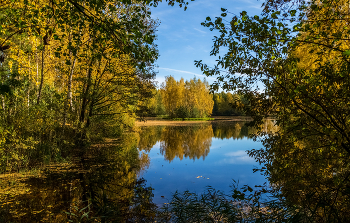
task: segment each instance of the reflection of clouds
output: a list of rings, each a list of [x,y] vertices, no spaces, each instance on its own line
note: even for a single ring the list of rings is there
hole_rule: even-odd
[[[246,156],[247,155],[246,151],[242,150],[237,151],[228,153],[225,154],[225,156],[235,157],[240,156]]]
[[[248,156],[247,152],[244,150],[238,150],[238,151],[227,153],[225,155],[226,158],[223,159],[217,162],[220,164],[254,164],[256,163],[254,159],[253,158]]]

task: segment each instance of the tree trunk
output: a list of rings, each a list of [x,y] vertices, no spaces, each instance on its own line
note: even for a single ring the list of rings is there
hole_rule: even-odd
[[[85,114],[87,107],[88,101],[88,97],[90,89],[92,82],[92,67],[94,59],[93,55],[94,53],[94,51],[92,51],[90,64],[89,65],[87,71],[87,75],[86,88],[83,89],[83,95],[81,107],[79,121],[80,125],[82,125],[85,121]],[[94,38],[92,41],[92,46],[94,43]]]
[[[68,87],[67,98],[67,102],[69,102],[71,109],[74,110],[72,102],[72,78],[74,71],[76,61],[76,57],[75,55],[71,69],[71,70],[68,80]]]
[[[5,101],[3,95],[1,95],[2,100],[3,114],[4,122],[7,122],[6,113]]]
[[[40,83],[39,88],[37,100],[37,104],[41,103],[40,102],[42,89],[44,78],[44,56],[45,48],[45,44],[43,44],[42,56],[42,60],[41,63],[42,61],[41,72]]]
[[[85,119],[85,114],[87,106],[88,100],[88,96],[91,85],[91,79],[92,65],[92,61],[93,61],[92,59],[88,68],[87,75],[87,82],[85,90],[84,88],[82,104],[81,108],[81,112],[80,116],[79,121],[81,124],[84,123]]]
[[[75,55],[73,62],[68,79],[67,87],[68,87],[67,95],[67,99],[65,100],[64,107],[64,121],[63,126],[67,125],[66,124],[66,121],[68,109],[68,103],[70,103],[70,107],[72,108],[72,78],[74,70],[76,60],[76,56]]]

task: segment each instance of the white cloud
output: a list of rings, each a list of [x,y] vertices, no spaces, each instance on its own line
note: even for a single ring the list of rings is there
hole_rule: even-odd
[[[247,4],[249,4],[251,5],[247,7],[257,9],[261,10],[262,8],[262,3],[260,2],[255,1],[257,0],[245,0]]]
[[[189,45],[190,46],[186,46],[185,50],[186,48],[186,51],[194,51],[195,49],[195,48]]]
[[[260,9],[262,8],[261,5],[253,5],[249,6],[249,8]]]
[[[195,73],[187,71],[174,69],[168,68],[164,68],[160,67],[158,68],[162,70],[169,71],[179,73],[191,74],[196,76],[205,77],[207,79],[214,79],[214,80],[216,79],[211,77],[207,77],[204,75]]]
[[[196,28],[193,29],[204,34],[206,34],[206,32]]]

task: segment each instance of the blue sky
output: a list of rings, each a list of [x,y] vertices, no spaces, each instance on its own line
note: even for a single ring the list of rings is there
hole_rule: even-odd
[[[152,8],[152,19],[160,19],[160,25],[157,29],[158,38],[156,42],[158,46],[160,57],[156,63],[159,67],[155,70],[158,71],[156,79],[160,85],[165,80],[165,76],[173,76],[177,81],[182,77],[186,80],[196,77],[203,79],[204,76],[199,69],[194,66],[194,60],[203,60],[203,62],[211,66],[215,64],[216,58],[209,55],[212,47],[212,41],[215,31],[211,32],[208,28],[201,26],[201,22],[203,22],[208,15],[213,19],[221,14],[221,8],[227,8],[229,11],[238,15],[242,10],[247,11],[249,15],[257,15],[261,14],[261,5],[264,1],[250,0],[198,0],[190,2],[186,11],[177,6],[172,7],[168,6],[166,2],[160,3],[157,8]],[[207,81],[211,83],[216,79],[212,77],[206,77]]]

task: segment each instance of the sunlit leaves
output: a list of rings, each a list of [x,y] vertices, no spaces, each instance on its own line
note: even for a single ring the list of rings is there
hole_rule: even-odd
[[[201,117],[201,118],[210,116],[212,111],[213,105],[214,103],[210,94],[209,93],[209,87],[207,82],[195,78],[185,82],[183,79],[177,81],[171,76],[166,78],[165,84],[162,88],[161,91],[163,99],[163,103],[168,114],[172,117],[186,118],[191,117],[197,118]]]

